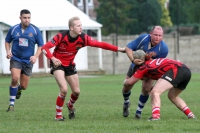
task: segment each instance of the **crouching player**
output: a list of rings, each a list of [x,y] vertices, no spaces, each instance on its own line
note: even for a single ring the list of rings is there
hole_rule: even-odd
[[[128,88],[129,86],[133,86],[138,80],[146,78],[157,80],[157,81],[150,93],[151,99],[152,112],[152,116],[149,119],[149,121],[158,120],[160,119],[160,110],[161,104],[160,95],[166,91],[168,91],[168,97],[171,102],[176,105],[177,109],[178,108],[190,119],[196,118],[184,101],[184,100],[179,97],[179,95],[186,87],[190,80],[191,76],[191,72],[189,68],[187,66],[180,62],[171,59],[165,58],[160,58],[156,59],[152,59],[145,61],[142,65],[137,67],[134,74],[130,79],[126,79],[124,82],[124,86]],[[137,51],[134,53],[137,54]]]

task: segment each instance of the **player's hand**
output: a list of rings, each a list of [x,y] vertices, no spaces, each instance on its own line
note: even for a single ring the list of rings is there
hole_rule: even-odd
[[[147,54],[146,52],[145,59],[148,60],[153,59],[151,58],[156,56],[156,53],[154,52],[148,52]]]
[[[11,52],[7,53],[7,54],[6,58],[9,59],[12,57],[12,53]]]
[[[62,63],[60,60],[54,57],[51,58],[51,59],[53,63],[54,67],[57,67],[61,65]]]
[[[34,56],[31,56],[30,59],[31,64],[34,64],[37,60],[38,59]]]
[[[140,64],[144,63],[144,61],[140,59],[134,59],[133,62],[135,65],[142,65]]]
[[[125,46],[124,48],[118,47],[118,51],[124,53],[126,53]]]

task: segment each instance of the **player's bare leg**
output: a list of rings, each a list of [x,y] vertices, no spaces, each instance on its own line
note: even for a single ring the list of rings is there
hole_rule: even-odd
[[[19,99],[21,96],[22,90],[26,90],[27,87],[30,79],[30,76],[24,75],[26,74],[21,74],[20,79],[20,84],[18,86],[18,91],[16,97],[16,99]]]
[[[152,115],[150,119],[148,120],[159,120],[160,118],[160,110],[161,104],[160,95],[166,91],[172,88],[173,87],[172,84],[167,81],[163,79],[159,79],[152,90],[151,91],[150,96],[151,94],[151,99],[152,111]]]
[[[54,70],[54,75],[58,85],[60,89],[60,92],[56,100],[56,115],[55,120],[58,121],[64,121],[65,118],[64,118],[62,114],[63,104],[64,106],[65,99],[67,92],[68,89],[66,79],[65,80],[65,75],[64,71],[60,70],[56,70],[55,72]]]
[[[78,74],[73,74],[75,75],[66,76],[66,79],[72,91],[72,94],[70,95],[70,99],[68,103],[67,104],[68,109],[69,113],[69,119],[74,119],[75,117],[75,111],[76,111],[74,107],[74,104],[78,98],[80,93],[79,82]]]
[[[174,105],[178,107],[176,108],[178,108],[183,112],[184,112],[186,116],[190,119],[191,118],[196,118],[195,115],[194,115],[186,104],[185,101],[178,96],[183,90],[181,90],[177,88],[171,88],[173,89],[169,90],[168,95],[168,97],[173,104],[176,104]]]

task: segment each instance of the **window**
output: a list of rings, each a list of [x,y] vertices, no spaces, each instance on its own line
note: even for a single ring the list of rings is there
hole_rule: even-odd
[[[93,0],[88,0],[88,6],[93,6]]]
[[[74,4],[74,0],[67,0],[71,3]]]
[[[77,6],[78,4],[79,8],[81,6],[83,6],[83,0],[78,0]]]

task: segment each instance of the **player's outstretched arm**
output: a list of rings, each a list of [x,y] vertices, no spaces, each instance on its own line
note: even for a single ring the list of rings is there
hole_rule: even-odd
[[[86,40],[87,40],[86,46],[96,47],[101,48],[105,50],[109,50],[115,52],[119,52],[117,51],[121,52],[125,52],[125,48],[122,48],[111,44],[106,42],[100,42],[96,40],[89,36],[86,36]]]
[[[118,47],[118,52],[126,53],[125,47],[121,48],[122,47]]]

